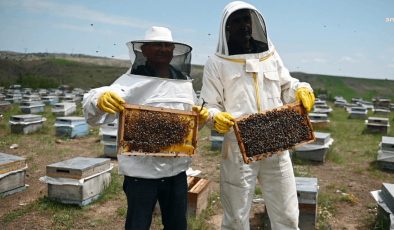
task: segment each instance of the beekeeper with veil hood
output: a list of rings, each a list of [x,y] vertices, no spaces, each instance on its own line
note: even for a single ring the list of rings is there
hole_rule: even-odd
[[[174,42],[169,28],[153,26],[146,33],[144,40],[131,41],[127,43],[132,61],[132,67],[111,85],[93,89],[84,96],[83,104],[84,114],[89,124],[98,125],[109,123],[117,119],[117,113],[124,109],[123,103],[143,105],[190,111],[194,110],[199,112],[199,123],[203,125],[208,117],[208,110],[199,106],[195,106],[197,99],[193,89],[191,79],[188,77],[190,73],[191,47],[182,43]],[[127,198],[128,206],[125,229],[149,229],[151,222],[153,210],[157,201],[159,202],[162,216],[162,222],[165,229],[186,229],[187,189],[187,182],[186,173],[191,161],[191,157],[166,158],[162,157],[118,155],[119,173],[125,176],[123,188]]]
[[[209,58],[204,68],[203,85],[200,98],[206,101],[210,116],[210,124],[219,132],[225,134],[222,151],[220,187],[221,199],[224,215],[222,223],[222,229],[232,229],[236,230],[249,229],[249,214],[257,178],[262,188],[263,195],[270,219],[272,229],[282,230],[291,229],[298,229],[298,219],[299,213],[295,180],[290,157],[288,151],[278,153],[267,159],[244,164],[237,141],[232,128],[234,119],[241,116],[255,113],[274,108],[299,100],[309,112],[313,106],[314,100],[313,91],[308,83],[303,83],[290,76],[282,61],[268,37],[264,20],[260,12],[253,6],[244,2],[236,1],[228,4],[224,9],[220,28],[217,52]]]

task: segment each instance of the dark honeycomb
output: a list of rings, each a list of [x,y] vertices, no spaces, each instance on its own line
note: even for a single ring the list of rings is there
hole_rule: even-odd
[[[260,113],[251,115],[244,119],[237,122],[240,136],[244,145],[247,157],[250,157],[265,153],[272,153],[290,148],[301,142],[311,139],[311,133],[312,131],[307,122],[307,114],[302,115],[291,109],[283,110],[274,110],[264,113]]]
[[[169,146],[177,144],[183,144],[185,139],[188,135],[191,126],[190,121],[176,114],[151,111],[139,111],[131,110],[125,116],[125,121],[123,143],[124,147],[127,146],[128,151],[136,151],[150,153],[156,153]]]

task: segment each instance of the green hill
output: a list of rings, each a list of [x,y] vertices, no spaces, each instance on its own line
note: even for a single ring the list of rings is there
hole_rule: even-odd
[[[0,86],[7,87],[13,84],[20,84],[24,87],[39,88],[53,88],[65,84],[74,87],[88,89],[110,84],[122,74],[126,72],[130,65],[130,61],[109,58],[81,55],[38,53],[24,54],[4,51],[0,53]],[[394,80],[381,80],[321,75],[296,72],[291,76],[310,83],[317,94],[326,93],[331,99],[335,96],[342,96],[349,100],[353,97],[359,97],[370,100],[373,97],[378,96],[394,100]],[[203,66],[193,64],[191,74],[193,81],[193,85],[196,90],[201,89],[202,82]]]

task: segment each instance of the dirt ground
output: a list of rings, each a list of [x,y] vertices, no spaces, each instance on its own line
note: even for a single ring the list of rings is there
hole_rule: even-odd
[[[25,157],[29,166],[26,176],[26,183],[28,187],[25,191],[13,194],[0,199],[0,229],[123,229],[124,217],[118,211],[126,208],[126,203],[123,193],[116,198],[102,203],[94,203],[83,208],[78,217],[72,221],[72,227],[67,227],[67,221],[58,218],[67,218],[67,215],[56,218],[56,213],[44,210],[30,205],[39,199],[47,195],[47,185],[39,181],[40,177],[45,175],[45,166],[49,164],[79,156],[88,156],[95,157],[100,156],[101,147],[97,147],[99,143],[98,135],[90,135],[89,137],[67,140],[47,140],[59,151],[45,154],[45,158],[41,155],[39,146],[41,142],[27,136],[20,139],[19,147],[15,149],[3,147],[0,151],[19,156]],[[371,188],[380,188],[381,181],[366,176],[361,170],[356,172],[350,167],[342,167],[330,162],[316,165],[309,165],[310,173],[319,179],[320,191],[340,197],[342,193],[352,194],[352,198],[346,202],[335,203],[336,207],[336,213],[324,212],[326,210],[318,210],[326,216],[327,224],[324,229],[368,229],[366,221],[374,218],[376,212],[374,201],[369,193]],[[211,180],[211,190],[219,195],[219,171],[220,157],[218,153],[209,151],[207,147],[209,142],[208,137],[201,137],[199,142],[201,147],[200,154],[196,154],[193,158],[192,169],[203,171],[199,176]],[[253,205],[251,216],[251,229],[262,229],[264,204],[258,203]],[[217,205],[214,215],[210,216],[208,221],[211,229],[219,229],[222,216],[221,205]],[[9,218],[14,213],[19,216],[11,221],[5,222],[5,217]],[[151,229],[160,229],[160,225],[154,222]],[[365,169],[369,167],[367,163],[363,165],[357,165],[358,168]],[[0,138],[4,138],[6,134],[0,130]],[[345,188],[339,188],[334,184],[345,185]],[[116,170],[117,160],[112,158]],[[70,210],[70,219],[73,214]],[[5,146],[11,143],[2,144]]]

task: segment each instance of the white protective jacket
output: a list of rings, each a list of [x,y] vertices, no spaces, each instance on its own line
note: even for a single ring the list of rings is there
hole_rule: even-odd
[[[111,122],[118,118],[115,115],[103,112],[97,106],[97,101],[100,95],[106,91],[111,91],[115,92],[127,102],[125,103],[134,104],[145,105],[175,109],[190,111],[196,101],[196,97],[192,85],[191,80],[177,80],[129,74],[127,73],[118,78],[111,86],[106,86],[90,90],[84,97],[83,101],[84,115],[90,125],[99,125]],[[118,155],[119,169],[120,174],[133,177],[146,178],[160,178],[173,176],[187,170],[191,162],[191,157],[170,158],[146,156],[134,156]]]
[[[227,112],[236,117],[251,114],[278,107],[295,101],[295,91],[300,87],[310,87],[309,83],[303,83],[290,76],[288,69],[283,65],[282,60],[267,36],[265,24],[261,13],[253,6],[244,2],[236,1],[227,5],[224,10],[220,29],[217,53],[209,58],[204,69],[203,85],[200,98],[206,100],[211,119],[219,112]],[[224,210],[224,216],[221,229],[249,229],[249,213],[257,177],[263,186],[263,193],[273,229],[297,229],[298,221],[298,204],[293,170],[288,151],[282,153],[265,160],[254,162],[248,165],[243,162],[234,132],[232,129],[225,135],[222,150],[221,177],[221,199]],[[227,44],[227,37],[225,27],[229,15],[240,9],[249,9],[255,12],[252,16],[253,38],[259,37],[259,41],[268,43],[268,51],[260,53],[229,55]]]

